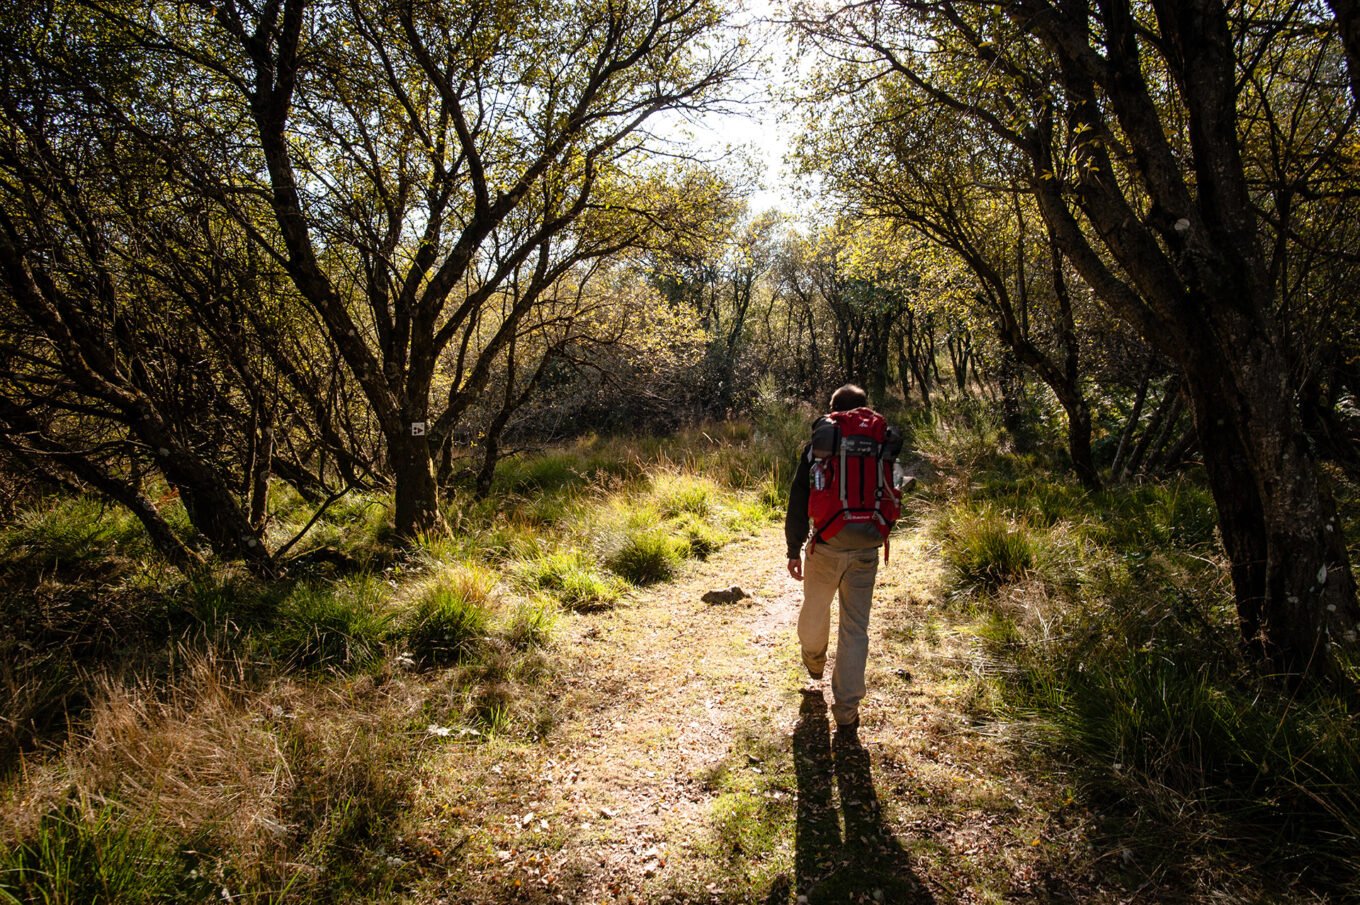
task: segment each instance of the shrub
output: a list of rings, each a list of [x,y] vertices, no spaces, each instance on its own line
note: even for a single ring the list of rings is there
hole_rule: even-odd
[[[812,421],[815,417],[812,409],[785,397],[777,381],[770,378],[759,381],[752,419],[757,427],[753,437],[769,450],[777,462],[784,463],[780,468],[792,468],[793,462],[802,446],[810,439]]]
[[[422,663],[434,665],[460,661],[467,658],[486,638],[490,622],[489,597],[495,580],[485,570],[463,565],[441,575],[418,599],[404,620],[403,633],[410,652]]]

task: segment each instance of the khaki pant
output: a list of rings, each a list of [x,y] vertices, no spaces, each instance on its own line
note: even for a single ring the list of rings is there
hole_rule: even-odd
[[[804,663],[813,673],[820,674],[825,667],[829,637],[831,600],[839,592],[839,624],[835,662],[831,679],[833,698],[832,712],[837,723],[842,725],[854,722],[858,714],[858,706],[865,693],[864,676],[868,645],[868,629],[873,591],[880,552],[878,548],[835,550],[822,543],[815,546],[812,554],[804,559],[804,603],[799,616],[798,631]]]

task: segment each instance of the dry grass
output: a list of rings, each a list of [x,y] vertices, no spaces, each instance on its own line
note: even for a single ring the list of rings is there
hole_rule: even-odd
[[[246,680],[243,665],[219,650],[182,651],[169,683],[105,681],[80,731],[51,755],[27,758],[0,809],[5,844],[12,847],[39,837],[43,820],[58,812],[71,821],[70,832],[95,824],[113,806],[121,823],[153,836],[173,851],[192,852],[196,869],[233,894],[268,896],[280,891],[327,888],[324,876],[338,845],[358,835],[379,837],[403,796],[411,753],[404,730],[411,702],[378,694],[370,678],[340,685],[282,682],[256,689]]]
[[[203,839],[234,856],[233,872],[274,861],[288,828],[279,809],[294,781],[288,759],[261,712],[261,699],[242,690],[237,669],[219,654],[187,652],[165,698],[146,684],[123,686],[105,680],[82,731],[55,757],[26,765],[24,780],[3,812],[6,834],[12,840],[32,837],[41,817],[74,800],[89,820],[104,803],[112,801],[140,821],[155,821],[163,830],[185,839]]]

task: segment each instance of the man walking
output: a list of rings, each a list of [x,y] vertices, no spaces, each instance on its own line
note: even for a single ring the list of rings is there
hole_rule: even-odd
[[[815,422],[812,441],[803,448],[791,487],[785,525],[789,575],[804,584],[804,601],[797,626],[804,664],[813,679],[821,680],[827,659],[831,601],[839,592],[839,625],[836,656],[831,682],[837,739],[857,743],[858,707],[865,693],[864,676],[868,645],[868,627],[879,552],[899,514],[899,493],[893,482],[893,464],[901,445],[900,438],[869,405],[864,389],[849,383],[833,392],[830,402],[831,412]]]

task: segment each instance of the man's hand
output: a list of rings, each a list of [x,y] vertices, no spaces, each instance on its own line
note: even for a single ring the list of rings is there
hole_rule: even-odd
[[[788,571],[791,577],[799,582],[803,581],[803,564],[801,558],[793,558],[788,560]]]

